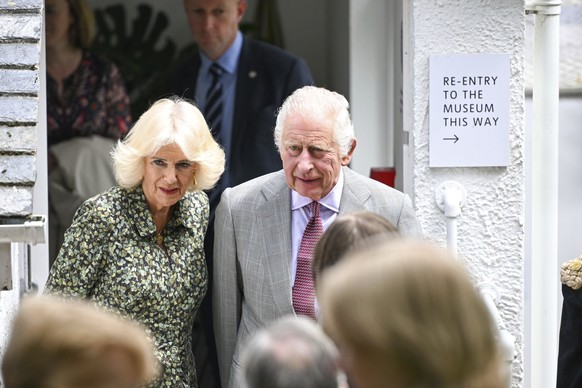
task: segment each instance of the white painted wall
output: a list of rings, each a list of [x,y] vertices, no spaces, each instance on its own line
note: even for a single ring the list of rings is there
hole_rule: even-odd
[[[559,113],[559,142],[558,201],[558,260],[559,264],[582,255],[582,242],[579,225],[582,218],[582,202],[579,197],[582,190],[582,175],[580,169],[580,151],[582,147],[582,96],[578,95],[567,95],[560,98]],[[530,96],[526,101],[526,128],[528,132],[533,128],[532,100]],[[561,310],[562,296],[560,292],[558,304]],[[526,142],[528,156],[531,152],[529,143]],[[526,177],[532,172],[526,167]]]
[[[391,17],[394,3],[381,0],[351,0],[349,21],[350,35],[349,47],[350,57],[350,99],[356,137],[358,141],[357,147],[350,166],[360,174],[369,175],[371,167],[393,167],[393,126],[392,121],[394,104],[392,92],[394,88],[391,68],[393,67]]]
[[[560,126],[559,143],[559,190],[558,195],[559,201],[558,206],[559,228],[558,232],[559,240],[559,247],[558,256],[560,263],[582,255],[582,243],[580,223],[582,219],[582,201],[580,200],[582,191],[581,156],[582,144],[582,96],[568,96],[560,98],[559,119]]]
[[[524,238],[524,78],[524,4],[519,0],[489,1],[485,7],[482,1],[470,0],[433,1],[429,0],[404,1],[405,14],[404,21],[405,70],[404,77],[404,126],[411,129],[411,141],[413,169],[411,185],[418,216],[427,238],[446,246],[446,225],[444,216],[435,203],[435,188],[444,181],[453,180],[458,182],[467,190],[467,201],[458,220],[458,255],[473,274],[476,283],[486,281],[495,284],[501,296],[500,312],[511,333],[516,339],[516,357],[513,367],[513,386],[521,386],[524,375]],[[508,53],[510,57],[510,166],[502,168],[429,168],[429,58],[431,54],[459,54],[463,53]]]
[[[11,330],[11,323],[15,316],[20,302],[20,289],[18,281],[19,277],[19,264],[20,260],[15,251],[20,244],[12,244],[12,270],[13,288],[10,290],[0,291],[0,361],[4,354]],[[2,387],[1,376],[0,377],[0,387]]]

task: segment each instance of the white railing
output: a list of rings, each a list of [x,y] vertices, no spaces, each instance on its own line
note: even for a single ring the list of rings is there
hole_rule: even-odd
[[[0,218],[0,292],[12,289],[14,284],[12,266],[12,243],[25,243],[33,245],[46,242],[45,233],[45,227],[46,223],[43,216],[32,216],[28,217]]]

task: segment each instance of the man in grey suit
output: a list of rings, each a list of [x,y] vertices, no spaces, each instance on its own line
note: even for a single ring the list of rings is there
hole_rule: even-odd
[[[419,235],[421,231],[409,197],[393,188],[358,174],[347,167],[352,157],[356,144],[347,100],[340,94],[312,86],[307,86],[297,90],[285,100],[278,114],[275,130],[275,142],[283,162],[283,170],[267,174],[224,191],[216,213],[215,228],[213,301],[214,323],[222,387],[235,388],[241,386],[240,365],[240,352],[246,341],[254,332],[282,316],[295,314],[292,296],[298,261],[299,247],[304,230],[311,216],[311,202],[318,201],[324,230],[339,215],[364,210],[376,212],[389,220],[405,235]]]

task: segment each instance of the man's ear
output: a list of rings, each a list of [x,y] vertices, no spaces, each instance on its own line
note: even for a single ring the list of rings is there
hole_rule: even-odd
[[[354,138],[351,143],[350,148],[348,152],[345,156],[342,157],[342,166],[347,166],[350,162],[357,144],[357,140]]]
[[[238,23],[240,23],[246,11],[247,7],[247,1],[245,0],[237,0],[237,15]]]

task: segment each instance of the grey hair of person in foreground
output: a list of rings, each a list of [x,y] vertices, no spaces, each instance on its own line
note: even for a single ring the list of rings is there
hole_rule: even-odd
[[[339,352],[332,341],[315,322],[305,317],[298,317],[289,315],[281,318],[262,330],[254,334],[246,344],[242,357],[242,371],[247,388],[330,388],[347,387],[345,375],[339,366]]]

